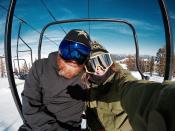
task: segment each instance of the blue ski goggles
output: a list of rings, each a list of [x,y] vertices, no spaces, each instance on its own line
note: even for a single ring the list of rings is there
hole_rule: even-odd
[[[59,53],[61,57],[65,60],[73,60],[77,62],[78,64],[82,64],[85,63],[90,54],[91,48],[91,47],[79,42],[72,41],[68,40],[63,40],[60,44],[59,49]]]

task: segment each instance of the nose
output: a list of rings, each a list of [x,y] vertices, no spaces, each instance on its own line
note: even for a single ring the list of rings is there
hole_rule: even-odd
[[[66,61],[67,64],[73,66],[73,67],[77,67],[78,65],[78,63],[77,62],[73,60],[68,60],[70,61]]]

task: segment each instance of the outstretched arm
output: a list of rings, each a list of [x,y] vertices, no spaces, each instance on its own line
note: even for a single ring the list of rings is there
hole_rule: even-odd
[[[128,115],[130,122],[132,126],[135,131],[167,131],[174,131],[175,129],[175,112],[173,111],[175,108],[175,103],[173,99],[175,98],[175,82],[168,82],[160,83],[142,80],[138,81],[138,80],[133,79],[129,72],[126,71],[119,67],[118,67],[116,79],[116,84],[119,88],[117,89],[120,94],[120,98],[122,106]]]

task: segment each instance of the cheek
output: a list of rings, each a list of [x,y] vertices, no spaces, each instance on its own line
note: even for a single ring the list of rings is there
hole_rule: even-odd
[[[82,67],[76,66],[78,67],[73,67],[68,65],[66,66],[68,70],[69,70],[73,73],[79,73],[82,69]]]
[[[75,67],[75,70],[79,72],[83,69],[84,66],[80,65],[77,65],[77,67]]]
[[[57,61],[57,65],[59,69],[60,70],[64,69],[66,66],[65,62],[63,60],[59,59]]]

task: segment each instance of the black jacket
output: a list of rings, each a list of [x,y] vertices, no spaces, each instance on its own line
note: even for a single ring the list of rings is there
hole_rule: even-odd
[[[22,103],[23,103],[22,107],[24,118],[26,122],[25,125],[27,125],[28,130],[37,131],[43,131],[47,130],[52,131],[59,131],[66,130],[72,127],[77,127],[80,125],[82,112],[85,110],[85,103],[84,101],[80,99],[76,99],[72,98],[68,92],[67,88],[73,88],[78,87],[85,90],[85,86],[81,83],[81,77],[82,73],[72,79],[67,79],[63,77],[58,75],[57,70],[57,52],[53,52],[55,53],[51,53],[47,59],[43,59],[36,61],[33,65],[25,82],[24,89],[22,93]]]

